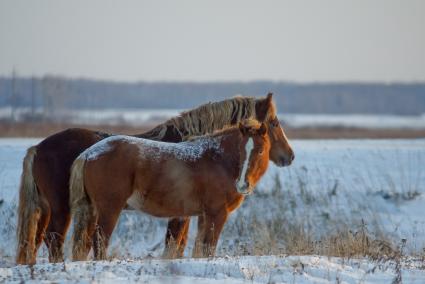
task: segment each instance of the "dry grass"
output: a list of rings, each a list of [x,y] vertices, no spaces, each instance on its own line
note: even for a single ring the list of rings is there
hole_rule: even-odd
[[[243,255],[277,255],[281,254],[290,255],[317,255],[348,258],[363,257],[369,257],[374,260],[391,259],[399,254],[398,246],[394,241],[382,234],[373,233],[368,231],[366,224],[356,231],[347,228],[328,233],[324,235],[318,232],[306,230],[304,226],[294,224],[289,226],[283,231],[279,231],[276,227],[266,226],[263,224],[252,224],[251,229],[261,233],[257,234],[253,239],[246,240],[242,243],[236,243],[236,247],[229,250],[222,246],[220,254]]]
[[[373,129],[349,127],[306,127],[302,128],[291,128],[285,129],[288,137],[298,139],[357,139],[361,138],[370,139],[388,139],[397,138],[402,139],[421,138],[425,137],[425,129],[420,130],[410,129]]]
[[[403,256],[402,249],[408,240],[401,240],[391,233],[384,230],[381,221],[372,208],[365,208],[363,204],[357,204],[346,191],[341,193],[337,183],[322,183],[329,188],[319,193],[309,186],[308,177],[298,174],[299,183],[293,188],[281,184],[280,180],[277,175],[274,188],[268,193],[262,193],[258,192],[244,202],[243,207],[236,212],[234,220],[229,220],[222,237],[222,244],[218,254],[241,255],[266,255],[275,254],[298,255],[318,255],[347,258],[368,257],[374,260],[396,260]],[[327,209],[335,203],[335,198],[346,198],[352,201],[346,203],[349,208],[339,214],[328,213]],[[257,204],[264,204],[270,212],[265,212],[263,207]],[[236,241],[233,236],[240,236]],[[411,251],[412,255],[419,251]],[[251,208],[244,212],[247,207]],[[261,210],[253,209],[257,207]]]
[[[144,125],[139,127],[128,125],[92,125],[65,123],[58,123],[36,122],[19,122],[15,123],[0,121],[0,137],[46,137],[66,129],[75,127],[80,128],[84,128],[94,130],[99,130],[105,132],[117,134],[137,134],[142,133],[153,128],[153,125]]]
[[[100,125],[81,124],[45,122],[18,122],[0,121],[0,137],[46,137],[53,134],[68,128],[74,127],[78,127],[118,134],[135,134],[142,133],[154,127],[154,125],[144,125],[136,126],[127,124],[115,125],[110,125],[106,124]],[[369,138],[373,139],[396,138],[421,138],[425,137],[425,130],[403,129],[368,129],[341,127],[291,128],[287,127],[285,131],[288,137],[292,139],[331,139],[342,138],[346,139]]]

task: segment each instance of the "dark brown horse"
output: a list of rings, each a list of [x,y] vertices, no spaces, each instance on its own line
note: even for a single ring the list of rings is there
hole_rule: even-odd
[[[237,127],[230,128],[211,135],[200,136],[186,142],[176,143],[161,142],[121,135],[108,138],[95,144],[79,155],[72,166],[70,182],[70,195],[71,209],[74,220],[73,247],[73,260],[86,260],[93,242],[95,260],[105,259],[109,240],[121,212],[127,203],[136,209],[158,217],[193,216],[203,216],[203,226],[199,228],[194,256],[213,256],[220,234],[229,214],[240,206],[246,194],[250,194],[256,184],[266,171],[269,160],[270,138],[267,134],[267,126],[252,120],[243,122]]]
[[[83,129],[69,129],[48,137],[37,145],[29,148],[23,162],[23,171],[21,179],[18,215],[18,243],[16,261],[21,264],[28,264],[35,263],[37,250],[44,239],[49,251],[49,261],[54,262],[63,261],[63,243],[70,221],[69,194],[69,187],[70,167],[77,156],[92,145],[112,135]],[[276,117],[276,110],[272,100],[272,95],[268,94],[266,98],[259,99],[243,97],[238,97],[219,102],[206,104],[171,119],[149,131],[134,137],[171,142],[180,142],[186,140],[189,136],[206,134],[240,122],[242,119],[253,118],[266,123],[280,131],[271,137],[270,159],[278,166],[289,165],[293,159],[293,153]],[[174,218],[169,221],[166,237],[166,249],[164,253],[167,256],[181,256],[186,245],[189,220],[188,218]]]

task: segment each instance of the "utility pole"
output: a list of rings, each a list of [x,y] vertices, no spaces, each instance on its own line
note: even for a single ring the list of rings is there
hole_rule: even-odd
[[[11,121],[15,121],[15,106],[17,98],[16,91],[16,73],[15,69],[13,69],[12,76],[12,90],[10,102],[11,106]]]
[[[31,81],[31,119],[33,120],[35,116],[35,80],[34,76],[32,76]]]

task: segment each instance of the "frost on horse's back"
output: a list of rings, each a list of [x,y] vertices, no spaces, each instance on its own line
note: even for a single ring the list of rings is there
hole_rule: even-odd
[[[220,139],[217,137],[203,137],[196,140],[178,143],[172,143],[153,141],[154,140],[141,139],[143,140],[141,144],[139,144],[140,150],[140,154],[142,157],[155,158],[159,158],[167,154],[179,160],[188,161],[195,161],[201,158],[206,151],[211,149],[216,150],[220,150]]]
[[[177,159],[187,161],[195,161],[202,157],[206,150],[212,149],[219,150],[220,145],[220,141],[219,137],[201,137],[190,141],[178,143],[171,143],[140,138],[122,135],[118,135],[109,137],[93,145],[81,154],[80,154],[79,158],[83,158],[89,161],[98,159],[102,155],[112,150],[112,142],[119,141],[126,143],[136,145],[139,149],[139,156],[153,159],[152,158],[156,159],[168,154]]]

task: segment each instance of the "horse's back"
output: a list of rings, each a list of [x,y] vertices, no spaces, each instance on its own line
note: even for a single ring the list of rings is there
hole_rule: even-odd
[[[57,133],[46,138],[37,145],[37,154],[34,159],[33,172],[35,181],[40,192],[47,197],[50,203],[59,202],[58,207],[68,203],[68,185],[70,174],[70,167],[77,156],[86,149],[97,142],[108,136],[108,134],[79,128],[71,128]]]

